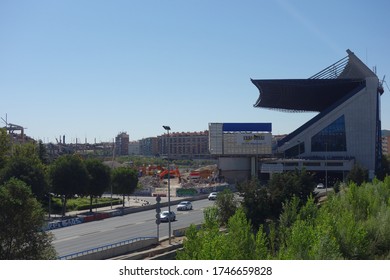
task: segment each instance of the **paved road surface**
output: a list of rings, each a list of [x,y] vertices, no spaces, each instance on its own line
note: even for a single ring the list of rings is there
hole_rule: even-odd
[[[51,231],[55,237],[53,243],[59,256],[62,256],[94,248],[105,245],[138,237],[153,237],[157,236],[157,226],[155,222],[156,211],[154,209],[106,219],[57,229]],[[187,227],[191,224],[199,224],[203,222],[203,209],[215,203],[205,199],[193,202],[194,210],[190,211],[176,211],[176,206],[171,206],[171,210],[175,211],[177,215],[177,221],[171,223],[172,231],[178,229]],[[160,238],[168,236],[168,223],[161,223],[159,231],[160,233]],[[161,210],[168,210],[166,207]]]

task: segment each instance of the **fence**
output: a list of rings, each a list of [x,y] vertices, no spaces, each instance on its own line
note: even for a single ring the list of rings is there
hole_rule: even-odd
[[[86,250],[66,255],[60,257],[57,259],[64,260],[76,259],[80,260],[82,259],[89,260],[98,260],[110,258],[116,256],[134,251],[140,248],[146,247],[158,243],[157,237],[138,237],[131,239],[122,241],[111,244],[109,244]]]

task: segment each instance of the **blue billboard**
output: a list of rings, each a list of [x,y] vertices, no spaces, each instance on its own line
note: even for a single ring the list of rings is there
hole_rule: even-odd
[[[248,131],[255,132],[272,132],[272,123],[223,123],[223,131],[236,132],[250,132]]]

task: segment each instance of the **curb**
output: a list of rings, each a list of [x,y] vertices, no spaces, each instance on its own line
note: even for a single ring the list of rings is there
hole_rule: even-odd
[[[73,217],[70,217],[66,219],[60,219],[52,222],[48,222],[44,229],[46,231],[76,225],[83,223],[101,220],[113,217],[121,216],[134,213],[155,209],[157,208],[157,204],[150,204],[145,206],[135,206],[127,208],[119,208],[115,209],[103,210],[99,212],[93,212],[91,215],[79,214]],[[171,206],[179,204],[182,201],[194,201],[203,199],[207,198],[207,194],[199,195],[195,197],[188,197],[180,199],[176,199],[170,202]],[[160,203],[160,207],[168,207],[168,202]]]

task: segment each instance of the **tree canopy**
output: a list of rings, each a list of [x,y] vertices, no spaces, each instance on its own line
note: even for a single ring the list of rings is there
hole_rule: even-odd
[[[30,144],[26,144],[24,145],[15,147],[13,156],[8,159],[4,167],[0,173],[0,183],[3,183],[7,181],[11,178],[16,178],[24,181],[27,185],[31,187],[33,194],[41,201],[48,190],[48,185],[46,173],[46,168],[40,160],[37,153],[34,145]]]
[[[124,208],[125,199],[125,195],[129,195],[133,193],[137,187],[138,183],[138,175],[136,170],[131,168],[125,167],[117,167],[119,168],[115,168],[112,172],[112,182],[113,192],[116,194],[122,194],[123,196],[123,206]]]
[[[50,175],[52,190],[56,195],[62,195],[64,199],[62,215],[65,215],[66,204],[66,200],[75,196],[76,195],[85,195],[89,181],[89,177],[88,172],[82,160],[79,156],[75,155],[64,155],[55,160],[52,164],[50,170]]]
[[[261,185],[259,181],[255,178],[238,185],[238,189],[243,196],[243,205],[245,212],[255,228],[264,223],[268,219],[273,218],[277,218],[280,214],[282,210],[282,205],[285,201],[290,199],[295,196],[299,198],[302,204],[304,203],[312,193],[315,187],[313,176],[304,170],[294,170],[296,171],[273,174],[267,185]]]
[[[90,196],[90,212],[92,212],[92,203],[93,197],[99,197],[109,188],[111,180],[111,171],[109,167],[105,165],[100,161],[95,159],[89,159],[85,161],[85,165],[89,175],[89,182],[86,189],[86,194]]]
[[[0,169],[5,165],[6,159],[11,149],[11,145],[10,138],[7,134],[7,133],[6,129],[2,128],[0,128]]]
[[[49,233],[42,230],[44,223],[44,213],[40,204],[33,195],[29,187],[23,181],[13,178],[0,186],[0,226],[0,259],[13,260],[24,260],[55,259],[56,255],[55,248],[51,245],[52,237]]]
[[[368,179],[368,171],[362,168],[360,165],[356,164],[355,164],[348,174],[347,177],[347,181],[353,182],[359,185],[360,185],[367,181]]]
[[[254,230],[243,208],[238,208],[235,214],[230,218],[225,232],[220,230],[217,215],[217,210],[205,210],[205,225],[199,231],[193,225],[187,232],[183,250],[178,253],[177,259],[254,259],[297,260],[336,260],[340,259],[353,260],[390,259],[390,177],[386,177],[384,181],[375,180],[371,183],[366,183],[359,186],[355,182],[342,187],[339,193],[328,194],[328,199],[319,206],[313,197],[309,196],[303,204],[298,196],[294,196],[282,203],[282,210],[277,220],[267,221]]]
[[[177,252],[177,259],[182,260],[186,260],[190,259],[197,260],[234,260],[257,259],[267,259],[268,255],[266,235],[261,229],[255,235],[249,223],[242,208],[238,208],[235,214],[229,218],[227,225],[227,232],[221,232],[219,228],[219,223],[216,212],[206,211],[208,216],[207,221],[199,231],[193,224],[186,232],[186,238],[183,243],[183,250]]]
[[[234,215],[236,211],[238,206],[238,202],[235,198],[234,193],[227,189],[225,189],[225,190],[219,193],[216,200],[215,205],[218,210],[218,218],[219,222],[222,226],[227,224],[230,217]]]

